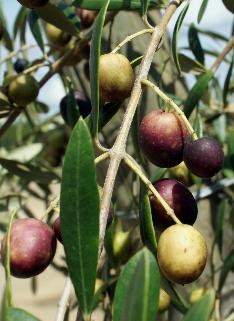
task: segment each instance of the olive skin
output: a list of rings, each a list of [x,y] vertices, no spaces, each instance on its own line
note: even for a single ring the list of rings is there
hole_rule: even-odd
[[[83,28],[87,28],[91,27],[94,22],[95,19],[97,15],[97,11],[89,10],[78,8],[76,8],[76,14],[80,17],[82,26]]]
[[[134,73],[131,65],[128,59],[124,55],[115,53],[105,54],[100,56],[99,77],[100,97],[104,102],[108,102],[121,101],[130,96],[133,84],[134,78]]]
[[[223,0],[223,3],[228,10],[233,13],[234,13],[234,1],[232,0]]]
[[[169,168],[169,171],[170,177],[176,179],[180,182],[187,186],[191,186],[193,184],[191,174],[187,167],[186,166],[184,162],[181,162],[181,163],[177,165],[174,167]]]
[[[29,64],[28,60],[21,58],[20,58],[16,60],[14,64],[14,69],[17,73],[21,73],[22,72],[26,69]]]
[[[205,288],[198,288],[194,290],[193,290],[190,295],[189,300],[190,303],[193,304],[200,300],[206,293],[207,289]]]
[[[202,273],[205,267],[207,258],[207,249],[206,242],[202,234],[190,225],[182,224],[175,224],[166,229],[161,235],[158,242],[157,256],[160,269],[167,279],[173,282],[181,284],[187,284],[196,280]]]
[[[20,4],[26,7],[31,8],[37,8],[45,6],[49,1],[50,0],[17,0]]]
[[[203,137],[193,141],[189,142],[185,145],[184,152],[184,160],[185,164],[192,173],[200,177],[205,178],[209,178],[213,176],[219,172],[222,167],[224,160],[224,154],[221,145],[217,141],[217,140],[211,137]]]
[[[51,262],[55,254],[57,243],[54,231],[45,223],[39,220],[32,218],[28,218],[24,219],[21,219],[12,224],[10,239],[10,267],[12,275],[18,278],[27,278],[35,276],[39,274],[45,270]],[[6,235],[2,241],[1,253],[2,261],[4,262],[5,255]]]
[[[23,106],[27,105],[32,102],[36,99],[39,93],[39,85],[37,81],[31,75],[25,74],[20,74],[20,75],[16,77],[10,82],[8,90],[8,94],[10,99],[19,106]]]
[[[160,287],[159,300],[158,313],[161,313],[165,311],[169,308],[171,301],[171,299],[169,295],[161,288]]]
[[[184,145],[189,137],[189,133],[180,117],[177,113],[173,112],[166,112],[158,109],[152,111],[145,116],[141,122],[139,129],[139,142],[143,153],[148,160],[155,165],[162,167],[168,168],[173,167],[177,165],[182,162]]]
[[[197,204],[191,192],[187,188],[186,186],[174,179],[165,178],[158,181],[153,184],[155,188],[172,209],[174,210],[175,214],[182,223],[186,224],[193,225],[196,220],[198,212]],[[171,217],[166,213],[166,211],[158,200],[151,194],[150,199],[152,214],[153,221],[156,226],[165,228],[175,223]]]
[[[57,217],[53,225],[53,227],[56,237],[60,242],[61,244],[62,242],[61,228],[61,224],[60,217]]]
[[[46,23],[45,28],[46,33],[48,40],[51,44],[60,48],[61,47],[65,46],[70,41],[71,37],[72,36],[62,30],[49,23]]]

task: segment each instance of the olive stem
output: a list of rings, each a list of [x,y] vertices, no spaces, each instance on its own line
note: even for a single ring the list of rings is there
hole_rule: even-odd
[[[61,297],[59,301],[58,306],[56,317],[56,321],[63,321],[64,319],[64,318],[68,304],[72,288],[72,284],[71,280],[69,276],[67,276],[64,289]]]
[[[186,117],[182,110],[177,106],[173,100],[168,97],[165,93],[161,91],[159,87],[155,85],[151,82],[149,80],[145,79],[146,80],[142,80],[142,84],[147,86],[154,90],[167,104],[173,108],[174,108],[177,113],[181,118],[186,126],[193,140],[197,140],[198,138],[196,133]]]
[[[124,47],[124,45],[132,40],[137,37],[143,35],[147,33],[153,33],[154,29],[152,28],[148,29],[142,29],[142,30],[131,35],[126,37],[118,46],[111,51],[111,53],[115,53],[120,50],[123,45]]]
[[[57,209],[55,208],[59,208],[60,197],[58,196],[52,201],[51,202],[45,213],[43,215],[41,219],[43,221],[48,215],[51,211]]]
[[[110,154],[109,155],[109,151],[106,152],[100,155],[95,159],[95,163],[96,165],[102,161],[108,158],[109,158]]]
[[[105,182],[104,184],[100,212],[100,221],[99,244],[99,257],[103,247],[107,222],[108,214],[115,182],[115,181],[120,164],[126,153],[126,144],[131,126],[142,92],[142,86],[141,81],[147,78],[155,53],[166,30],[166,28],[174,13],[183,1],[184,0],[176,0],[171,2],[170,2],[161,20],[154,29],[149,45],[144,55],[134,84],[126,111],[117,137],[113,146],[110,151],[110,161],[106,176]]]
[[[215,73],[218,68],[219,67],[221,63],[229,52],[234,48],[234,35],[228,42],[217,58],[213,64],[210,69]]]
[[[152,193],[156,199],[160,202],[163,207],[168,215],[172,218],[174,222],[178,224],[182,224],[175,214],[174,211],[168,204],[160,194],[155,188],[151,182],[143,172],[142,170],[136,161],[128,154],[127,153],[124,159],[125,163],[135,172],[146,186]]]

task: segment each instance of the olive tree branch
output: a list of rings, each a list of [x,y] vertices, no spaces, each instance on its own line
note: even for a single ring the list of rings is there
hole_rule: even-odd
[[[234,46],[234,35],[228,42],[217,58],[213,64],[210,69],[215,73],[222,62],[226,56],[232,49]]]
[[[64,321],[64,317],[67,309],[70,296],[72,288],[72,284],[71,280],[69,276],[67,276],[64,289],[61,297],[59,301],[58,306],[56,317],[56,321]]]
[[[168,215],[172,218],[175,223],[180,224],[181,224],[180,220],[177,217],[174,212],[174,211],[168,204],[155,188],[151,182],[143,172],[142,170],[136,161],[128,154],[127,153],[124,159],[125,163],[135,172],[146,186],[152,193],[156,199],[160,202],[162,206],[165,210]]]
[[[198,139],[197,135],[193,128],[189,122],[187,118],[181,109],[177,106],[173,100],[168,97],[165,93],[161,91],[159,87],[155,85],[151,82],[150,81],[145,79],[146,80],[142,80],[142,84],[148,86],[155,91],[157,95],[158,95],[170,106],[174,109],[181,118],[183,121],[188,130],[191,135],[192,139],[196,140],[197,139]]]
[[[178,0],[170,2],[159,24],[155,27],[151,38],[150,43],[142,60],[137,77],[136,78],[131,95],[123,120],[119,133],[113,146],[110,151],[110,161],[103,189],[100,213],[100,221],[99,244],[99,256],[102,250],[104,241],[108,213],[116,177],[121,161],[125,156],[126,148],[126,144],[132,121],[140,98],[142,93],[142,80],[146,79],[156,50],[166,30],[167,25],[176,10],[183,1],[184,0]]]

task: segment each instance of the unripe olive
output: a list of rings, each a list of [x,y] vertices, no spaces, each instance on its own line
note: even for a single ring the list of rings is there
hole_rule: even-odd
[[[45,28],[46,34],[48,39],[51,44],[58,47],[62,47],[66,45],[70,40],[71,39],[71,35],[60,29],[51,24],[47,23],[45,26]]]
[[[172,178],[176,179],[187,186],[189,186],[192,184],[192,180],[190,172],[186,166],[184,162],[182,162],[176,166],[169,168],[169,173]]]
[[[45,6],[49,1],[50,0],[17,0],[20,4],[29,8],[37,8]]]
[[[39,220],[32,218],[27,218],[16,221],[12,225],[10,239],[10,266],[12,275],[19,278],[26,278],[35,276],[44,271],[51,262],[55,254],[57,242],[54,231],[45,223]],[[3,263],[5,259],[6,239],[6,235],[2,242],[1,255]]]
[[[160,268],[166,278],[175,283],[184,284],[190,283],[197,279],[201,274],[205,267],[207,258],[207,246],[204,237],[196,229],[189,225],[181,224],[175,224],[166,229],[161,235],[158,242],[158,248],[157,255]]]
[[[171,301],[171,299],[169,295],[161,288],[160,287],[159,301],[158,312],[161,313],[165,311],[169,308]]]
[[[95,287],[95,294],[103,287],[104,283],[102,279],[98,278],[96,278]]]
[[[25,74],[21,74],[12,80],[9,85],[8,92],[10,99],[19,106],[24,106],[32,102],[37,98],[39,91],[39,85],[37,81],[31,75]]]
[[[227,9],[233,13],[234,13],[234,1],[232,0],[223,0],[223,3]]]
[[[113,253],[115,261],[118,262],[125,263],[128,258],[128,256],[131,244],[130,232],[118,231],[116,231],[114,236],[113,239]]]
[[[128,59],[124,55],[115,53],[105,54],[100,56],[99,78],[100,92],[101,100],[109,102],[117,101],[121,101],[130,96],[131,90],[133,85],[134,77],[134,73],[131,65]]]
[[[206,293],[206,289],[204,288],[198,288],[196,289],[191,292],[189,300],[191,304],[193,304],[200,300],[205,294]]]

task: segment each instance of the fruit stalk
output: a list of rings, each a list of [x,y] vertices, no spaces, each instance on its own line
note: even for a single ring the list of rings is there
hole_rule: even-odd
[[[175,109],[175,110],[181,118],[186,126],[188,130],[191,135],[192,139],[194,140],[198,139],[197,135],[186,117],[182,110],[175,104],[173,100],[168,97],[165,93],[161,91],[159,87],[155,85],[151,82],[149,80],[145,79],[146,80],[142,80],[142,84],[143,84],[150,87],[151,88],[170,106]]]
[[[175,223],[180,224],[181,224],[180,220],[178,219],[173,210],[167,203],[155,188],[148,178],[145,175],[137,163],[128,153],[124,159],[125,163],[135,172],[146,186],[153,194],[155,197],[161,204],[166,211],[168,215],[172,218]]]
[[[103,195],[101,204],[100,217],[99,251],[99,257],[102,250],[104,241],[106,227],[108,215],[109,207],[111,202],[111,198],[114,186],[115,180],[118,170],[120,164],[125,155],[126,143],[129,132],[134,115],[140,98],[142,93],[141,81],[147,78],[152,61],[156,50],[166,29],[168,23],[176,10],[184,0],[178,0],[170,3],[166,10],[164,15],[159,23],[155,28],[152,35],[150,43],[142,60],[137,78],[136,78],[131,95],[124,117],[119,133],[113,146],[110,152],[110,161],[104,185],[103,191]]]
[[[111,51],[111,53],[115,53],[119,51],[119,49],[123,46],[128,42],[139,36],[143,35],[147,33],[153,33],[153,30],[155,29],[144,29],[131,35],[126,37],[118,46]]]

